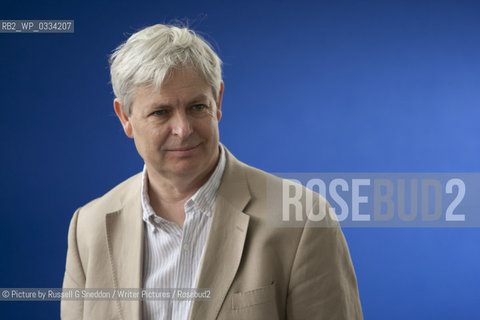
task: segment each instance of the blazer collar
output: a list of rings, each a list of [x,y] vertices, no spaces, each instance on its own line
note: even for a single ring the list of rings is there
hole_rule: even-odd
[[[141,288],[143,284],[142,274],[144,242],[144,226],[142,218],[142,213],[140,193],[141,181],[141,175],[137,175],[127,190],[123,203],[123,207],[119,210],[106,214],[106,230],[109,259],[111,265],[114,285],[115,288]],[[116,300],[118,306],[123,319],[141,319],[141,300]]]
[[[241,163],[225,148],[227,159],[225,171],[217,195],[215,208],[197,281],[197,288],[211,289],[211,300],[194,300],[190,312],[190,319],[215,319],[219,312],[238,269],[242,255],[250,217],[243,212],[251,197],[248,187],[247,180]]]

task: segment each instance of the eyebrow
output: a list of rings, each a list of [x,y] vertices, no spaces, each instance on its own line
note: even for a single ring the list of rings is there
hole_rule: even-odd
[[[186,103],[189,105],[194,104],[194,103],[201,102],[209,99],[208,98],[205,94],[202,93],[202,94],[197,95],[197,96]]]
[[[190,105],[195,103],[202,102],[209,99],[208,98],[205,94],[202,93],[187,101],[186,105]],[[149,108],[155,109],[162,108],[169,108],[172,106],[168,103],[161,103],[151,102],[153,103],[149,104]]]

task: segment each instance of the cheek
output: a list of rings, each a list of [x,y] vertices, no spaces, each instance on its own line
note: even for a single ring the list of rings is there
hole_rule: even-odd
[[[168,132],[162,128],[145,126],[138,130],[138,128],[135,132],[136,135],[135,138],[137,146],[144,150],[155,150],[159,148],[164,143],[168,136]]]
[[[212,117],[207,120],[201,122],[197,124],[196,128],[196,132],[201,136],[205,138],[211,138],[215,136],[218,136],[218,123],[214,117]]]

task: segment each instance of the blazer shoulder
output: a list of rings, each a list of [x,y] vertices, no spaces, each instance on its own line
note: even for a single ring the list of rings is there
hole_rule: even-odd
[[[262,187],[268,184],[281,185],[283,180],[283,179],[270,173],[266,172],[262,170],[244,163],[237,160],[239,166],[243,172],[245,177],[247,180],[249,187],[255,189],[255,187],[262,186]]]
[[[253,201],[251,204],[258,204],[254,207],[260,210],[249,210],[250,215],[256,216],[262,220],[267,219],[265,211],[272,215],[270,223],[278,222],[278,226],[292,226],[301,227],[305,226],[326,227],[338,227],[338,222],[330,215],[330,205],[325,197],[303,185],[285,178],[279,177],[243,163],[239,162],[246,180],[247,185]],[[298,203],[299,207],[295,206],[295,210],[300,210],[299,214],[302,218],[298,221],[297,215],[290,209],[290,203]],[[289,217],[295,217],[294,221],[290,222],[276,221],[285,215]],[[287,214],[284,212],[286,205],[289,209]],[[317,220],[316,215],[324,217],[324,218]],[[264,211],[259,209],[264,207]],[[311,216],[314,220],[310,221]]]
[[[316,199],[320,202],[320,205],[326,205],[326,199],[314,191],[305,187],[305,186],[289,180],[285,178],[282,178],[254,167],[241,163],[244,170],[245,176],[247,180],[248,185],[251,191],[256,194],[265,194],[267,188],[271,189],[272,196],[274,192],[282,194],[281,190],[288,187],[297,186],[302,195],[302,199],[307,195]]]
[[[136,197],[140,197],[141,181],[142,173],[140,172],[117,185],[101,197],[94,199],[78,209],[81,214],[82,218],[92,217],[93,218],[97,218],[106,214],[117,211],[124,207],[126,202],[130,201]]]

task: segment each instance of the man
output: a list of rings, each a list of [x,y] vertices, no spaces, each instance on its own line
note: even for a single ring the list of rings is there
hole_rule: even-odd
[[[138,152],[145,162],[143,171],[120,184],[102,197],[91,202],[76,211],[70,224],[64,288],[208,288],[212,294],[207,300],[151,299],[82,300],[62,301],[61,312],[64,319],[361,319],[362,315],[354,271],[343,235],[337,223],[325,215],[326,226],[315,228],[307,218],[298,227],[274,228],[267,217],[281,217],[280,197],[266,195],[283,186],[282,180],[239,162],[219,141],[218,123],[222,116],[221,107],[224,86],[221,76],[221,61],[206,42],[189,29],[163,25],[155,25],[135,33],[112,54],[111,61],[111,78],[115,95],[114,108],[127,136],[133,138]],[[325,199],[321,199],[302,210],[302,217],[314,210],[329,210]]]

